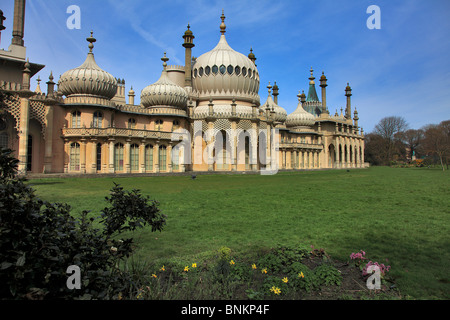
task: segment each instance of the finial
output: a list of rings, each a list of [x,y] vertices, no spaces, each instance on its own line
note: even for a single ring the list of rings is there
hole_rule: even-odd
[[[224,35],[226,31],[226,26],[224,22],[225,18],[224,14],[224,10],[222,8],[222,13],[221,18],[220,16],[222,23],[221,21],[220,30],[221,34]]]
[[[39,74],[38,77],[36,80],[38,84],[38,87],[40,85],[40,81],[41,81]]]
[[[310,72],[311,76],[309,77],[310,83],[311,84],[315,84],[314,80],[315,78],[313,75],[313,69],[311,66]]]
[[[163,61],[163,66],[164,70],[165,70],[167,66],[167,61],[170,59],[166,57],[166,52],[164,52],[164,57],[160,59]]]
[[[271,94],[271,89],[272,87],[269,80],[269,83],[267,87],[268,89],[269,97]]]
[[[52,82],[54,78],[52,74],[52,70],[49,77],[50,82],[51,80]]]
[[[93,36],[93,32],[91,29],[90,35],[91,36],[85,39],[89,42],[88,48],[89,46],[89,53],[92,53],[92,50],[94,46],[93,43],[97,41],[96,40]]]

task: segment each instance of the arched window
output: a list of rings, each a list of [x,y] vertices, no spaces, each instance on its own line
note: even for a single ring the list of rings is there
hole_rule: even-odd
[[[139,146],[136,144],[132,144],[130,147],[130,163],[131,171],[138,171],[139,169]]]
[[[69,160],[70,164],[70,171],[80,171],[80,144],[76,142],[72,142],[70,146],[70,156]]]
[[[203,76],[203,67],[200,67],[199,70],[199,75],[200,77]]]
[[[81,126],[81,112],[77,110],[72,112],[71,127],[74,128],[80,128]]]
[[[124,159],[124,145],[121,143],[116,143],[114,147],[114,170],[117,171],[123,171]]]
[[[145,170],[148,171],[153,171],[153,145],[149,144],[145,146]]]
[[[233,67],[234,66],[230,65],[227,67],[227,71],[229,75],[230,73],[230,76],[233,72]]]
[[[98,111],[95,111],[93,117],[93,127],[96,128],[102,128],[102,122],[103,116],[102,112]]]
[[[216,75],[218,73],[218,69],[217,65],[214,65],[212,68],[212,73]]]
[[[166,146],[162,145],[159,148],[159,167],[160,171],[166,171]]]
[[[248,75],[250,79],[252,76],[252,69],[248,69]]]
[[[211,70],[212,69],[208,66],[206,66],[205,69],[205,74],[208,75],[210,74]]]
[[[239,66],[236,66],[235,69],[235,74],[238,75],[240,74],[241,70]]]
[[[226,73],[226,69],[225,65],[221,65],[219,69],[221,74],[222,74],[222,75]]]
[[[128,118],[128,128],[133,129],[137,128],[136,127],[136,120],[134,118],[130,118],[129,120]]]
[[[194,71],[194,77],[197,77],[197,68],[195,68]]]
[[[243,67],[242,69],[242,73],[244,77],[247,75],[247,71],[246,67]]]

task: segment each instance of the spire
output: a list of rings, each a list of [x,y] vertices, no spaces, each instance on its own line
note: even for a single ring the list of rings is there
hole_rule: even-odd
[[[226,31],[226,26],[224,22],[225,18],[224,14],[224,10],[222,8],[222,13],[221,18],[220,16],[222,23],[221,21],[220,30],[221,34],[224,35]]]
[[[309,83],[309,87],[307,99],[306,101],[308,102],[312,101],[319,102],[319,101],[315,87],[315,80],[314,82],[315,77],[313,75],[313,71],[312,66],[310,70],[311,75],[309,78],[310,82]]]

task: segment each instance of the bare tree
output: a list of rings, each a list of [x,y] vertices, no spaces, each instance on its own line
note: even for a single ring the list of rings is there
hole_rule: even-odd
[[[397,116],[392,116],[381,119],[380,121],[375,127],[373,133],[380,136],[384,140],[384,144],[379,148],[385,149],[379,151],[385,154],[385,162],[388,163],[393,160],[393,156],[398,145],[396,142],[398,141],[398,134],[404,131],[408,128],[408,124],[404,118]],[[400,149],[396,151],[401,151]]]

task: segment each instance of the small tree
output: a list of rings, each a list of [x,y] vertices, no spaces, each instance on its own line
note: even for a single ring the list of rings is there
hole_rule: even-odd
[[[99,222],[105,224],[104,228],[96,228],[93,224],[96,218],[88,218],[88,212],[84,211],[78,219],[70,215],[71,206],[61,203],[50,203],[35,197],[34,190],[25,184],[25,179],[16,179],[17,161],[11,155],[11,150],[1,150],[0,157],[0,281],[0,299],[6,299],[83,298],[106,299],[131,289],[131,275],[118,269],[118,262],[132,254],[132,238],[120,239],[119,237],[125,230],[134,230],[150,224],[152,231],[162,231],[165,224],[165,215],[161,214],[155,201],[142,197],[138,189],[128,193],[116,184],[111,191],[111,197],[107,199],[111,206],[104,208]],[[81,290],[70,290],[66,285],[67,278],[66,269],[72,265],[78,266],[82,272]]]
[[[445,170],[444,163],[444,159],[447,163],[447,159],[450,155],[450,120],[441,122],[439,125],[428,125],[424,127],[425,136],[424,141],[424,147],[427,153],[436,155],[439,159],[443,170]]]

